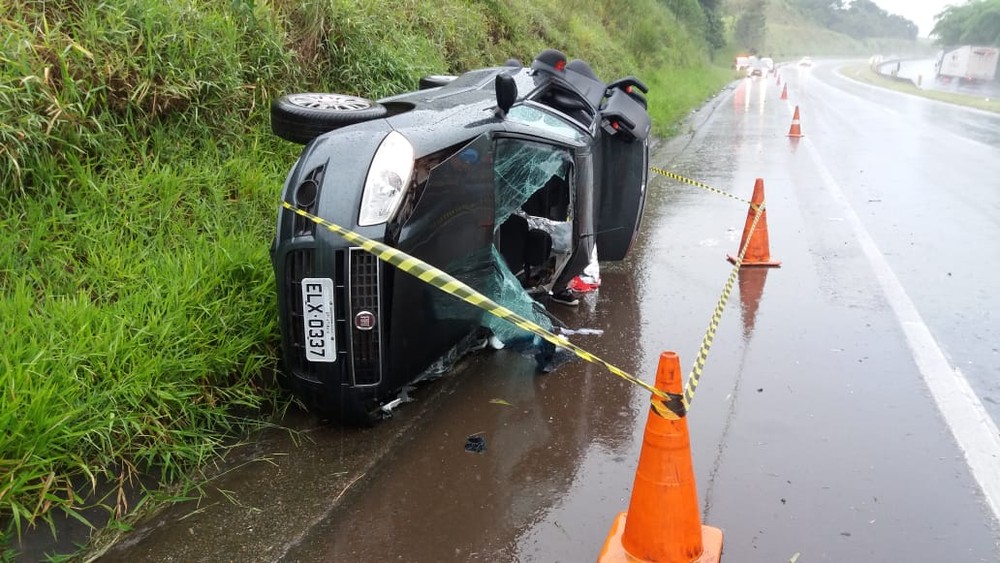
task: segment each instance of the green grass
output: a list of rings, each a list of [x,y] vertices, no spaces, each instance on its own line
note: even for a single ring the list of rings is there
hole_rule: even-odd
[[[273,364],[275,331],[272,275],[267,257],[268,224],[273,216],[274,187],[281,177],[281,170],[262,170],[252,156],[224,160],[208,148],[178,164],[156,163],[95,178],[81,170],[77,179],[90,181],[67,194],[49,193],[34,196],[30,205],[5,205],[0,244],[15,251],[0,258],[5,298],[0,302],[0,354],[6,389],[0,397],[2,472],[13,476],[2,497],[16,527],[55,505],[79,506],[81,491],[74,490],[74,476],[92,482],[111,469],[142,472],[155,468],[167,483],[208,458],[227,435],[246,428],[249,421],[237,419],[235,406],[253,411],[275,399],[275,385],[265,377]]]
[[[649,113],[655,124],[657,132],[662,135],[672,135],[677,133],[677,124],[693,109],[699,106],[719,91],[720,86],[734,80],[734,70],[713,65],[712,67],[663,69],[656,73],[651,73],[646,84],[650,87],[649,100]]]
[[[6,31],[0,52],[0,242],[9,251],[0,256],[0,370],[3,386],[0,403],[0,517],[6,533],[16,533],[56,510],[73,515],[95,501],[121,515],[119,497],[92,498],[98,482],[126,484],[139,473],[156,473],[168,484],[216,454],[227,439],[261,424],[279,399],[272,377],[276,339],[272,276],[266,250],[277,191],[295,149],[270,137],[262,109],[273,94],[270,87],[301,75],[268,21],[199,9],[198,4],[135,1],[79,7],[73,2],[15,2],[0,10],[0,22]]]
[[[893,80],[883,76],[874,71],[867,64],[857,64],[844,67],[840,70],[844,75],[861,82],[901,92],[912,95],[993,112],[1000,113],[1000,100],[962,94],[923,89],[910,82]]]
[[[119,0],[108,2],[9,0],[0,6],[0,220],[0,320],[0,532],[6,539],[60,511],[78,517],[83,508],[98,503],[117,519],[129,512],[116,495],[94,497],[97,483],[127,484],[139,475],[158,475],[154,488],[184,480],[239,436],[263,424],[287,402],[272,378],[278,362],[274,278],[268,258],[280,187],[300,148],[273,138],[268,127],[268,103],[282,93],[309,90],[336,91],[375,98],[414,88],[421,74],[453,73],[518,57],[527,62],[548,46],[587,60],[608,80],[633,73],[651,85],[650,108],[657,133],[670,133],[675,122],[732,78],[729,69],[712,67],[701,41],[656,0],[578,0],[571,11],[559,0],[402,1],[322,0]]]

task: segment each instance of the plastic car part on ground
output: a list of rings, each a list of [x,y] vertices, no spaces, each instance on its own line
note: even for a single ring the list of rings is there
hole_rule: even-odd
[[[467,437],[467,439],[464,450],[472,453],[483,453],[486,449],[486,439],[481,435],[475,434]]]
[[[601,336],[605,333],[603,329],[582,328],[578,329],[568,329],[562,328],[557,332],[561,335],[567,336],[578,335],[592,335]]]

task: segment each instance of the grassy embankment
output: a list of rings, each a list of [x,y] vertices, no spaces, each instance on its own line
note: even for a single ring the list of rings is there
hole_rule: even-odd
[[[129,509],[115,492],[98,500],[91,495],[97,482],[125,484],[139,474],[156,472],[161,485],[178,480],[219,452],[225,441],[264,423],[284,401],[273,379],[277,338],[272,274],[267,255],[281,183],[299,148],[269,134],[267,108],[271,99],[289,91],[325,90],[379,97],[415,87],[418,76],[497,64],[513,55],[527,61],[543,48],[554,47],[588,61],[607,79],[634,73],[651,85],[650,108],[660,134],[731,78],[728,69],[709,66],[702,41],[656,0],[583,0],[571,11],[555,0],[405,2],[338,0],[305,3],[292,1],[125,0],[106,2],[9,0],[0,10],[0,227],[0,351],[0,517],[6,537],[56,510],[73,513],[98,502],[119,516]]]

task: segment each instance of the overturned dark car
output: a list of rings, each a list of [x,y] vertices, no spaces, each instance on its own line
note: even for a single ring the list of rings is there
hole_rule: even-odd
[[[636,237],[645,201],[650,124],[642,82],[632,77],[605,84],[586,63],[548,49],[526,67],[514,59],[499,67],[474,70],[458,76],[429,76],[421,79],[419,90],[375,101],[337,94],[289,94],[272,103],[272,130],[282,138],[307,145],[287,177],[281,197],[290,205],[412,255],[456,277],[501,304],[545,326],[552,326],[544,306],[548,295],[563,288],[588,265],[595,246],[602,262],[624,260]],[[344,423],[373,423],[405,387],[424,377],[443,359],[490,335],[503,343],[531,342],[534,337],[385,263],[307,218],[282,207],[271,252],[277,285],[284,377],[294,393],[308,405]]]

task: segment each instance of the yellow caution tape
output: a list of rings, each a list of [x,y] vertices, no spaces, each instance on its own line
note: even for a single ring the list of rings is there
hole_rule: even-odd
[[[727,192],[711,186],[702,182],[697,181],[666,170],[655,167],[649,167],[652,171],[663,176],[692,186],[701,188],[706,190],[753,206],[752,202],[739,197]]]
[[[748,233],[747,239],[740,251],[725,285],[721,296],[714,311],[705,335],[703,339],[683,393],[683,407],[686,413],[692,402],[698,385],[723,312],[730,296],[754,231],[764,210],[764,202],[758,206],[752,202],[706,184],[657,167],[650,167],[650,170],[665,177],[724,196],[749,205],[755,214]]]
[[[660,168],[651,166],[650,170],[665,177],[724,196],[749,205],[755,214],[748,233],[747,239],[740,251],[725,285],[721,296],[714,311],[705,335],[703,339],[683,393],[683,408],[685,412],[690,409],[700,379],[723,312],[730,296],[754,231],[765,208],[763,201],[759,206],[752,202],[706,184]]]
[[[722,315],[734,285],[754,231],[765,208],[763,201],[759,206],[750,205],[755,209],[755,214],[748,233],[747,239],[734,262],[734,265],[724,287],[724,289],[711,318],[708,329],[704,337],[684,391],[683,405],[685,410],[689,409],[701,376]]]
[[[653,411],[667,419],[678,419],[686,415],[683,396],[662,391],[583,349],[576,346],[563,337],[557,336],[535,323],[496,303],[451,275],[397,249],[371,239],[295,207],[287,202],[282,202],[283,207],[328,229],[380,259],[417,278],[445,292],[536,335],[557,346],[569,350],[583,360],[604,366],[609,372],[643,388],[653,394],[652,405]]]

